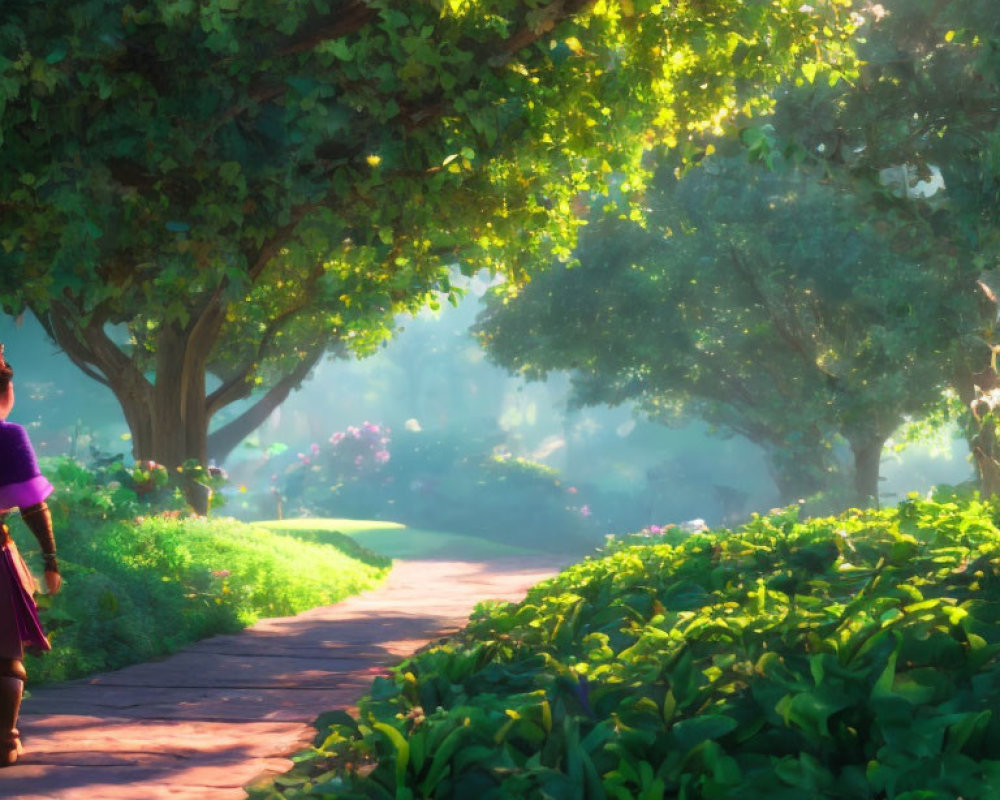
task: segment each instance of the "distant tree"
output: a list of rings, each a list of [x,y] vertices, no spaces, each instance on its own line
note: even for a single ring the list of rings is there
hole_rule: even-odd
[[[880,225],[854,197],[818,181],[815,174],[775,163],[773,172],[752,166],[742,154],[732,157],[712,156],[678,180],[669,168],[661,171],[648,196],[648,227],[597,212],[595,222],[581,237],[578,268],[549,270],[510,298],[502,288],[489,304],[477,328],[493,360],[533,378],[558,369],[572,370],[577,403],[592,404],[638,400],[655,419],[685,413],[749,438],[766,449],[783,501],[790,502],[836,485],[837,465],[831,449],[838,433],[848,442],[853,457],[852,502],[868,504],[877,500],[880,455],[885,442],[907,415],[919,415],[937,403],[955,359],[956,332],[946,311],[954,288],[943,285],[933,262],[894,250],[882,236]]]
[[[80,368],[115,392],[134,436],[134,455],[170,464],[224,454],[303,378],[322,353],[340,348],[363,355],[388,335],[393,313],[418,308],[437,292],[450,293],[448,266],[502,269],[516,275],[538,261],[569,254],[577,227],[570,202],[578,191],[599,188],[610,175],[627,175],[631,191],[641,191],[643,148],[654,142],[676,143],[733,112],[794,65],[839,56],[848,22],[840,0],[801,5],[793,0],[667,4],[645,0],[568,0],[471,3],[466,0],[202,0],[82,0],[66,3],[27,0],[5,8],[0,30],[0,300],[9,313],[30,309]],[[223,407],[253,395],[258,405],[209,436],[209,422]]]
[[[1000,17],[992,0],[933,2],[926,0],[888,0],[870,8],[857,47],[862,63],[857,80],[831,86],[828,81],[800,75],[799,85],[777,104],[772,142],[797,141],[797,156],[824,167],[827,178],[848,190],[884,223],[883,235],[898,250],[918,249],[938,266],[940,287],[956,287],[942,313],[948,315],[960,356],[950,363],[948,378],[965,409],[965,428],[984,494],[1000,496],[1000,388],[995,353],[999,340],[996,265],[1000,256],[1000,106],[996,101],[1000,86],[1000,61],[997,57]],[[765,159],[771,152],[764,142],[757,152]]]

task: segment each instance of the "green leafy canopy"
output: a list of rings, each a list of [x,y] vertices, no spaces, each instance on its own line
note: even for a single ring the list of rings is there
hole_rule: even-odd
[[[302,361],[327,347],[346,346],[364,354],[389,333],[392,313],[418,307],[438,291],[451,293],[450,266],[526,272],[551,257],[568,257],[578,225],[571,202],[579,191],[605,188],[612,176],[634,193],[643,188],[642,150],[655,142],[682,143],[691,132],[718,125],[742,107],[763,104],[761,89],[798,63],[832,61],[844,55],[849,18],[844,0],[828,0],[811,9],[793,2],[676,3],[594,0],[471,2],[190,0],[83,0],[58,6],[35,0],[6,11],[0,32],[0,257],[4,275],[0,301],[8,311],[33,310],[80,365],[111,384],[126,408],[144,400],[146,372],[167,379],[163,359],[184,361],[183,375],[199,376],[208,367],[230,383],[253,382],[267,362],[288,377],[283,360]],[[240,392],[232,391],[207,403],[208,417]],[[124,339],[104,335],[109,322],[126,326]],[[183,397],[170,402],[183,408],[196,401]]]

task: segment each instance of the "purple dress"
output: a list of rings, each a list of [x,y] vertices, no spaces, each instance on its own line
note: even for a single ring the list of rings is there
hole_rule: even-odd
[[[37,589],[37,584],[21,557],[13,540],[0,531],[0,610],[0,657],[21,658],[25,646],[35,651],[51,649],[40,623],[33,594]],[[40,503],[50,495],[54,488],[40,472],[34,452],[24,427],[0,420],[0,511],[8,511],[14,507],[25,508]]]

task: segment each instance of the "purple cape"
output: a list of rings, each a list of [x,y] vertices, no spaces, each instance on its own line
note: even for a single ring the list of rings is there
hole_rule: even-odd
[[[0,621],[0,649],[5,657],[15,656],[25,645],[34,650],[49,650],[50,646],[40,623],[32,594],[36,584],[14,545],[10,543],[0,548],[0,614],[6,618]],[[21,425],[0,421],[0,509],[24,508],[41,503],[54,489],[39,470],[36,457],[25,429]]]
[[[17,424],[0,421],[0,510],[15,507],[23,508],[43,502],[54,489],[49,482],[40,472],[35,454],[25,429]]]

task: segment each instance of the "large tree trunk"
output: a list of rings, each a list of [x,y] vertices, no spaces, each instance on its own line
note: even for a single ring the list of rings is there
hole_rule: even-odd
[[[88,375],[108,386],[118,399],[132,435],[134,459],[158,462],[175,474],[176,468],[191,462],[206,467],[210,455],[220,464],[243,439],[254,431],[289,394],[302,383],[327,349],[324,342],[316,342],[292,370],[277,381],[256,403],[231,422],[209,435],[210,418],[223,407],[250,395],[250,384],[239,370],[219,391],[206,393],[207,363],[219,332],[220,314],[208,307],[198,321],[186,327],[165,324],[157,336],[155,380],[152,384],[136,365],[107,335],[102,324],[80,325],[69,308],[62,308],[60,313],[48,318],[46,328],[66,353]],[[209,487],[189,478],[182,484],[188,501],[196,512],[204,515],[209,509],[211,494]]]
[[[854,471],[853,482],[855,498],[855,502],[859,508],[873,507],[879,508],[879,487],[881,454],[887,437],[874,433],[869,436],[858,436],[848,439],[852,453],[854,462]]]
[[[204,329],[184,330],[175,325],[164,326],[157,340],[156,381],[148,390],[149,403],[143,408],[127,410],[126,416],[139,419],[138,429],[133,428],[133,456],[138,460],[150,460],[162,464],[172,471],[188,462],[205,465],[207,461],[207,446],[208,416],[206,404],[205,379],[206,360],[212,344]],[[187,477],[183,484],[184,493],[193,510],[201,515],[208,512],[211,493],[207,487]]]
[[[210,419],[223,408],[251,395],[251,377],[282,328],[308,305],[290,307],[272,317],[249,357],[242,364],[232,365],[221,386],[207,394],[206,374],[225,319],[225,281],[214,290],[193,298],[185,321],[161,322],[156,334],[155,380],[151,382],[140,368],[141,361],[114,342],[104,328],[109,321],[107,310],[99,306],[85,314],[71,294],[34,313],[48,333],[85,374],[110,388],[118,399],[133,437],[133,456],[138,460],[153,460],[172,471],[190,461],[207,468]],[[280,378],[256,405],[214,434],[213,449],[220,461],[303,381],[331,343],[322,337],[306,347],[306,355],[294,369]],[[250,286],[261,280],[269,263],[295,233],[296,226],[314,206],[305,203],[293,209],[287,223],[276,230],[270,238],[246,252],[247,262],[246,280]],[[188,478],[185,490],[194,511],[207,513],[211,490]],[[310,293],[326,273],[323,263],[316,264],[304,288]]]
[[[173,471],[190,460],[204,466],[207,456],[207,434],[209,418],[205,390],[206,362],[219,328],[208,314],[186,329],[176,325],[164,325],[157,339],[156,381],[152,384],[131,359],[108,336],[99,320],[81,326],[68,307],[57,307],[48,321],[47,327],[63,350],[88,374],[108,386],[118,399],[132,435],[134,459],[155,461]],[[186,496],[196,513],[207,514],[210,496],[208,488],[188,479],[183,486]]]

